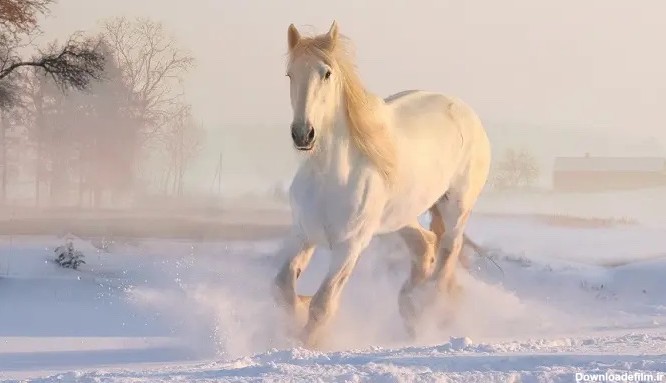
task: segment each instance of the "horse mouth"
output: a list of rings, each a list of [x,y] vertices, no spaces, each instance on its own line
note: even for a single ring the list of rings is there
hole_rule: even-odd
[[[296,146],[295,144],[295,148],[299,151],[307,152],[312,150],[314,146],[314,144],[312,144],[308,146]]]

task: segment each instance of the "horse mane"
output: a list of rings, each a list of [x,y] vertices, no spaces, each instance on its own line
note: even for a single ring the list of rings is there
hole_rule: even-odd
[[[397,163],[395,144],[386,125],[379,113],[379,108],[383,103],[380,99],[366,90],[357,72],[353,57],[352,46],[348,38],[338,34],[333,42],[327,34],[311,37],[302,37],[289,53],[289,59],[292,60],[301,55],[308,54],[316,56],[334,69],[338,76],[342,87],[344,108],[349,135],[356,148],[371,161],[389,185],[393,182]]]

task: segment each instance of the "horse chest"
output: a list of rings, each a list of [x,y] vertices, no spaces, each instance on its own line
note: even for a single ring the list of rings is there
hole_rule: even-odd
[[[301,229],[311,242],[327,246],[344,241],[353,233],[359,230],[359,225],[366,224],[365,216],[372,216],[373,208],[379,200],[365,200],[372,197],[365,194],[363,183],[353,182],[344,185],[333,183],[321,183],[318,179],[297,176],[292,187],[292,211]]]

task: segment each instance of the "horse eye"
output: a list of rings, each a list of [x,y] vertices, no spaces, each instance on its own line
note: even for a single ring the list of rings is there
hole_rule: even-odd
[[[331,74],[331,71],[329,70],[325,73],[324,77],[326,80],[330,78]]]

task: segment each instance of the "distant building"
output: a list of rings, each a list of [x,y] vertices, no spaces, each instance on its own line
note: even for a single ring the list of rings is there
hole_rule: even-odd
[[[559,157],[555,159],[553,174],[553,188],[557,191],[580,192],[590,192],[614,190],[621,190],[651,188],[661,186],[666,186],[666,159],[657,157],[592,157],[588,155],[584,157]]]

